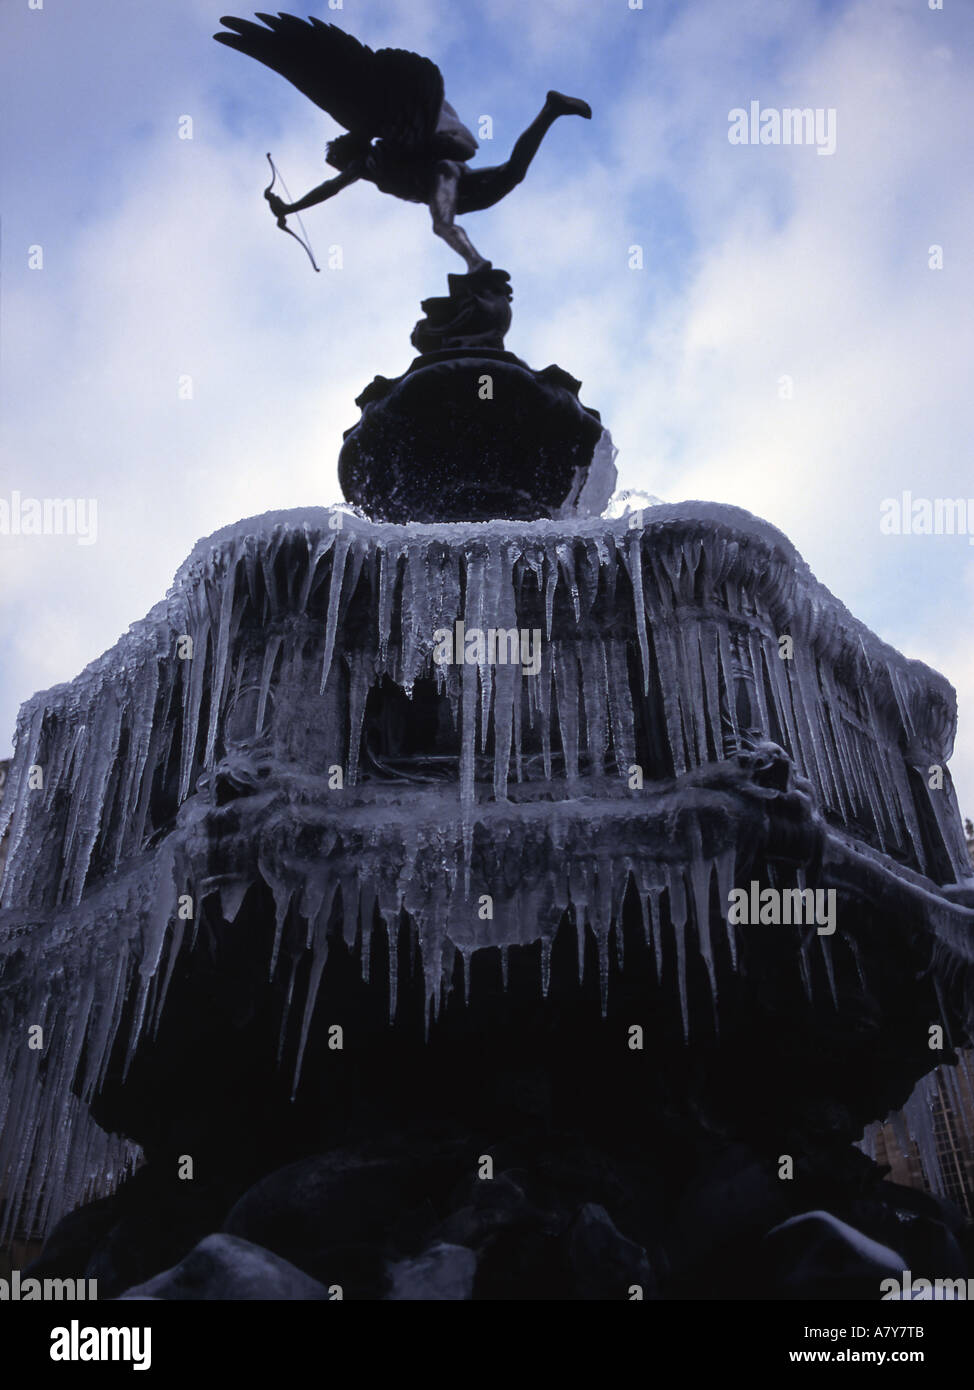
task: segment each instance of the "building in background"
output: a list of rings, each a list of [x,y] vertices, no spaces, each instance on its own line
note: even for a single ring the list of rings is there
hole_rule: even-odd
[[[945,1196],[953,1202],[969,1217],[974,1218],[974,1051],[960,1051],[957,1067],[940,1067],[934,1072],[928,1095],[930,1118],[930,1142],[923,1152],[911,1133],[916,1133],[916,1125],[907,1123],[902,1111],[890,1116],[871,1140],[869,1151],[877,1161],[890,1167],[889,1180]]]
[[[909,1128],[901,1114],[891,1116],[876,1135],[872,1151],[877,1161],[890,1166],[890,1180],[944,1195],[974,1219],[974,1049],[959,1052],[959,1066],[937,1068],[931,1096],[932,1148],[936,1156],[924,1159],[916,1142],[908,1138]],[[969,857],[974,868],[974,823],[968,818],[964,826]]]

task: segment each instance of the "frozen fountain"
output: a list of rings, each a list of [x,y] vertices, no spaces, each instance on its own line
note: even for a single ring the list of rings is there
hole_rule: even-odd
[[[433,228],[468,261],[444,297],[425,300],[408,371],[365,388],[338,462],[346,505],[267,514],[233,524],[196,545],[165,599],[77,678],[24,704],[0,814],[7,855],[0,891],[0,1190],[5,1236],[49,1235],[36,1274],[98,1278],[101,1296],[421,1299],[878,1296],[882,1274],[949,1275],[971,1269],[971,1233],[947,1202],[888,1182],[857,1142],[974,1036],[974,883],[949,773],[956,700],[944,677],[886,646],[817,581],[784,535],[741,509],[698,502],[612,507],[615,448],[566,368],[534,368],[507,349],[511,277],[482,258],[452,219],[512,190],[556,118],[591,115],[585,102],[552,91],[503,167],[467,169],[476,142],[447,103],[435,64],[397,49],[373,53],[333,26],[283,15],[228,21],[220,40],[278,70],[350,128],[328,151],[338,175],[290,206],[266,191],[277,223],[361,178],[415,203],[415,169],[437,170]],[[922,1104],[907,1110],[922,1145],[932,1143]]]
[[[1,894],[6,1230],[43,1229],[147,1159],[110,1202],[146,1205],[142,1223],[176,1230],[145,1258],[88,1255],[111,1286],[151,1275],[219,1225],[295,1261],[318,1279],[377,1293],[444,1244],[484,1256],[468,1287],[489,1298],[505,1267],[479,1217],[477,1162],[491,1155],[559,1251],[536,1256],[556,1295],[612,1296],[586,1273],[591,1222],[606,1222],[630,1257],[618,1285],[705,1291],[716,1235],[694,1206],[695,1186],[724,1174],[749,1240],[797,1212],[823,1208],[883,1241],[902,1216],[853,1142],[970,1035],[973,896],[961,823],[946,770],[954,732],[954,695],[944,678],[881,643],[817,582],[782,533],[737,508],[692,502],[603,517],[614,475],[611,443],[560,368],[537,373],[482,337],[445,334],[399,381],[368,392],[341,461],[349,492],[370,495],[372,519],[346,507],[273,513],[236,524],[199,543],[161,604],[75,680],[24,705],[3,813],[10,846]],[[343,1273],[345,1238],[297,1255],[253,1196],[278,1168],[328,1162],[340,1150],[339,1172],[417,1170],[398,1216],[409,1233],[375,1238],[372,1262]],[[455,452],[437,431],[420,470],[391,449],[373,472],[370,453],[425,371],[448,374]],[[561,481],[537,498],[501,447],[478,472],[478,439],[511,441],[543,398]],[[397,519],[407,493],[423,521],[384,520],[383,496]],[[187,1155],[197,1166],[194,1184],[171,1178]],[[485,520],[485,500],[513,512],[518,520]],[[747,914],[778,894],[788,911]],[[946,1052],[930,1052],[931,1026],[944,1028]],[[589,1183],[557,1175],[577,1160]],[[43,1028],[43,1049],[27,1046],[30,1026]],[[190,1187],[192,1212],[171,1218]]]

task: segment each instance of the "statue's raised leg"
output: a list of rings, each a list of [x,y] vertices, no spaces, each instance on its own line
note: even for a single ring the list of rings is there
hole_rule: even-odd
[[[516,141],[509,159],[505,164],[481,169],[463,169],[456,208],[459,214],[482,210],[497,203],[522,181],[547,132],[559,116],[573,114],[591,119],[591,107],[581,99],[570,97],[554,91],[549,91],[544,105],[538,115]]]

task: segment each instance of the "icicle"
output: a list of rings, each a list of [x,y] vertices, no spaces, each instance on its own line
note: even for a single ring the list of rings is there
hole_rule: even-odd
[[[488,670],[485,659],[481,664],[463,664],[461,671],[461,731],[460,797],[463,807],[471,807],[475,799],[475,781],[478,681],[484,681]],[[483,632],[485,564],[483,554],[468,557],[466,596],[464,610],[464,624],[467,631],[476,628]]]
[[[870,810],[876,830],[880,848],[884,853],[886,849],[886,837],[884,831],[883,822],[876,795],[874,779],[868,776],[863,757],[861,742],[857,740],[854,746],[854,754],[862,785],[865,789]]]
[[[122,1002],[130,974],[130,963],[126,945],[122,942],[122,947],[114,953],[114,967],[111,986],[103,1005],[100,1029],[90,1047],[91,1064],[81,1092],[81,1099],[87,1104],[95,1092],[101,1089],[106,1078],[111,1055],[122,1019]]]
[[[718,1015],[718,990],[715,964],[710,933],[710,881],[712,869],[711,860],[703,858],[698,829],[693,838],[692,853],[688,869],[692,891],[699,946],[706,968],[710,984],[712,1005],[716,1026]]]
[[[320,686],[320,693],[324,694],[329,678],[336,637],[346,563],[351,545],[351,538],[346,532],[342,532],[334,544],[326,621],[324,648]]]
[[[428,1042],[431,1013],[433,1023],[438,1020],[443,990],[442,936],[426,933],[420,944],[424,968],[424,977],[426,989],[427,1008],[425,1013],[426,1031],[426,1039]]]
[[[126,1079],[140,1039],[149,990],[157,974],[167,932],[172,924],[175,880],[175,856],[172,844],[166,841],[158,852],[151,910],[148,917],[145,942],[139,967],[140,983],[122,1076]]]
[[[666,624],[653,621],[653,640],[660,677],[665,722],[671,756],[676,777],[682,775],[687,771],[682,704],[680,696],[680,678],[674,652],[673,635]]]
[[[131,736],[120,800],[120,811],[117,817],[100,817],[100,829],[106,830],[114,819],[118,829],[115,841],[113,860],[115,867],[119,864],[126,830],[130,827],[135,817],[150,750],[158,730],[153,728],[153,717],[160,685],[158,665],[152,661],[148,667],[146,680],[139,679],[134,696],[134,707],[130,713],[131,725]]]
[[[358,888],[358,900],[359,930],[362,943],[363,959],[368,963],[370,958],[376,900],[376,890],[371,878],[359,879]]]
[[[294,891],[294,886],[276,875],[264,858],[259,858],[258,869],[261,877],[271,890],[275,908],[275,928],[269,964],[268,979],[274,979],[283,935],[284,926],[290,907]]]
[[[605,649],[601,642],[597,643],[582,643],[579,653],[586,734],[586,749],[591,774],[600,776],[604,773],[606,753],[608,749],[607,696],[608,675]]]
[[[322,977],[327,960],[328,952],[326,935],[327,929],[326,919],[321,926],[320,939],[316,940],[313,952],[305,1006],[302,1019],[292,1082],[291,1099],[295,1099],[299,1085],[304,1055]]]
[[[0,804],[0,840],[10,832],[7,854],[8,862],[12,859],[16,862],[25,827],[27,798],[31,794],[27,774],[29,768],[38,763],[38,752],[44,720],[44,707],[39,703],[33,707],[24,745],[26,751],[22,760],[19,756],[15,765],[20,775],[15,784],[12,780],[13,768],[11,772],[11,785],[16,785],[17,791],[12,799],[8,788]],[[22,743],[19,736],[23,711],[18,724],[18,744]],[[7,906],[8,902],[5,896],[2,905]]]
[[[669,913],[673,930],[676,953],[678,986],[683,1024],[684,1040],[688,1042],[689,1034],[687,976],[685,931],[687,919],[687,908],[685,887],[681,870],[667,865],[666,877],[668,893]]]
[[[583,983],[585,958],[585,931],[586,921],[584,913],[585,899],[580,893],[577,897],[573,894],[574,910],[572,914],[575,920],[576,947],[577,957],[577,978],[579,985]]]
[[[607,1015],[608,987],[609,983],[609,950],[608,929],[601,928],[596,932],[598,951],[599,975],[601,1007],[601,1016],[604,1020]]]
[[[679,627],[676,632],[676,639],[682,651],[682,669],[686,679],[683,688],[689,703],[688,742],[691,748],[695,750],[695,766],[702,766],[708,762],[706,703],[704,692],[702,664],[702,645],[698,622]]]
[[[550,983],[551,941],[547,936],[542,936],[540,944],[540,972],[542,997],[547,999]]]
[[[554,599],[559,577],[559,569],[557,559],[553,557],[546,557],[547,572],[545,586],[545,639],[550,642],[553,628],[553,611]]]
[[[668,579],[672,592],[672,598],[673,608],[677,606],[682,596],[682,591],[684,587],[681,583],[685,556],[682,545],[675,546],[669,536],[654,554],[654,560],[663,567]],[[664,587],[660,585],[661,595]]]
[[[513,718],[513,736],[515,759],[515,770],[516,780],[520,784],[523,780],[522,739],[523,741],[522,717],[523,683],[521,677],[521,668],[517,666],[516,671],[512,710]]]
[[[355,786],[358,779],[359,758],[366,705],[370,684],[365,658],[356,655],[352,661],[350,669],[348,713],[347,781],[349,786]]]
[[[634,613],[640,656],[644,696],[649,694],[650,667],[649,652],[642,570],[642,531],[634,530],[628,533],[628,543],[625,554],[632,586]]]
[[[613,747],[617,772],[624,781],[628,778],[628,770],[636,761],[634,719],[628,677],[625,644],[612,640],[607,651],[607,698],[611,723]]]
[[[181,662],[183,686],[183,702],[181,764],[179,800],[184,801],[189,794],[193,769],[196,757],[207,650],[207,643],[199,633],[193,636],[194,647],[192,660]]]
[[[828,937],[819,934],[818,939],[820,943],[825,964],[832,999],[835,1009],[839,1010],[838,996],[831,950],[831,943]]]
[[[822,737],[829,763],[835,791],[835,809],[846,818],[850,813],[851,800],[844,768],[845,756],[838,696],[826,661],[818,667],[819,684],[820,714]]]
[[[378,646],[380,666],[385,666],[388,658],[388,651],[392,622],[392,604],[398,566],[398,557],[391,559],[386,546],[379,541],[378,547],[379,563],[379,583],[377,609]]]
[[[359,919],[358,887],[359,875],[357,868],[349,866],[340,875],[341,921],[342,939],[350,954],[354,951],[358,937]]]
[[[820,797],[827,800],[828,790],[828,780],[820,758],[820,751],[813,733],[809,711],[816,708],[818,701],[811,684],[801,637],[799,632],[791,661],[778,663],[786,667],[786,672],[797,742],[801,752],[800,761],[808,777],[816,788]]]
[[[542,650],[541,659],[541,668],[538,676],[530,678],[535,685],[536,705],[540,722],[540,729],[542,744],[542,754],[545,779],[550,782],[552,774],[551,739],[551,714],[550,707],[553,670],[553,655],[552,644],[548,642]]]
[[[388,923],[389,974],[388,978],[389,1000],[389,1025],[395,1024],[398,1002],[399,950],[399,920]]]
[[[651,930],[656,969],[656,978],[658,982],[662,983],[662,929],[659,898],[660,890],[656,889],[650,889],[648,895],[648,899],[651,918]],[[645,902],[645,893],[642,898]]]
[[[593,902],[596,929],[603,932],[607,935],[621,910],[625,886],[625,873],[622,877],[622,889],[618,893],[618,915],[616,909],[617,892],[614,878],[612,860],[607,853],[602,852],[598,856],[596,867],[597,871],[597,886]]]
[[[558,561],[564,571],[572,602],[576,626],[580,621],[581,616],[579,591],[575,573],[573,548],[568,543],[558,543],[555,548]]]
[[[122,712],[119,704],[112,698],[110,719],[106,719],[104,728],[99,730],[99,737],[86,772],[86,789],[84,795],[75,795],[75,803],[85,807],[76,852],[73,858],[67,895],[70,902],[76,905],[81,901],[92,857],[100,830],[107,787],[114,767],[114,755],[122,725]]]
[[[470,993],[470,958],[472,954],[468,948],[455,948],[457,954],[460,958],[461,963],[462,975],[463,1002],[465,1008],[469,1007]]]
[[[282,637],[272,634],[268,639],[264,651],[259,686],[259,694],[256,717],[256,732],[258,736],[263,733],[267,705],[273,673],[277,658],[282,642]]]
[[[156,1001],[150,1026],[150,1038],[156,1039],[176,962],[182,946],[185,923],[177,916],[173,926],[171,941],[168,947],[166,964]]]
[[[224,921],[231,924],[235,921],[250,886],[250,878],[239,878],[221,884],[219,892],[221,914]]]
[[[795,724],[791,705],[789,681],[784,668],[786,664],[781,658],[778,650],[770,640],[766,646],[766,669],[769,673],[772,690],[775,700],[778,719],[787,741],[787,748],[803,776],[807,774],[802,755],[802,750]]]
[[[647,891],[640,891],[637,882],[637,891],[642,921],[644,941],[649,948],[653,941],[652,927],[650,919],[650,914],[649,897]]]
[[[222,587],[216,645],[214,654],[210,696],[209,723],[203,763],[208,767],[212,766],[220,720],[223,710],[223,693],[227,676],[232,618],[234,613],[234,587],[232,575],[228,575]]]
[[[506,800],[510,761],[512,728],[515,705],[520,703],[521,666],[498,666],[495,675],[494,742],[493,793],[496,801]]]
[[[909,701],[903,689],[899,671],[892,664],[887,662],[885,668],[896,703],[900,718],[909,736],[914,737],[916,732]]]
[[[734,886],[736,867],[736,852],[734,848],[730,848],[718,856],[715,862],[720,908],[726,929],[726,934],[731,960],[732,968],[736,971],[738,964],[737,940],[735,926],[730,920],[729,906],[731,892]]]
[[[570,787],[578,781],[578,720],[579,706],[578,675],[574,644],[558,642],[553,645],[552,661],[555,679],[559,728],[565,763],[565,774]]]
[[[283,1056],[283,1052],[288,1030],[288,1025],[295,986],[298,963],[298,958],[295,954],[291,961],[291,965],[282,1013],[277,1052],[277,1064],[280,1068]]]
[[[398,679],[407,695],[411,695],[415,683],[429,655],[429,645],[434,627],[432,620],[428,550],[426,545],[418,544],[405,547],[405,566],[400,614],[401,624],[401,673]]]
[[[716,759],[720,760],[723,753],[723,733],[721,725],[717,628],[713,622],[705,620],[696,624],[698,665],[703,676],[703,698],[705,702],[705,712],[701,710],[701,727],[708,729]],[[706,744],[705,738],[702,761],[707,761]]]

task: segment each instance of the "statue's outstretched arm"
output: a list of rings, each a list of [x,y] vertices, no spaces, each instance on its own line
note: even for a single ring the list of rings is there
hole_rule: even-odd
[[[360,178],[360,174],[350,169],[324,182],[293,203],[285,203],[273,194],[266,195],[276,216],[297,213],[329,199]]]

